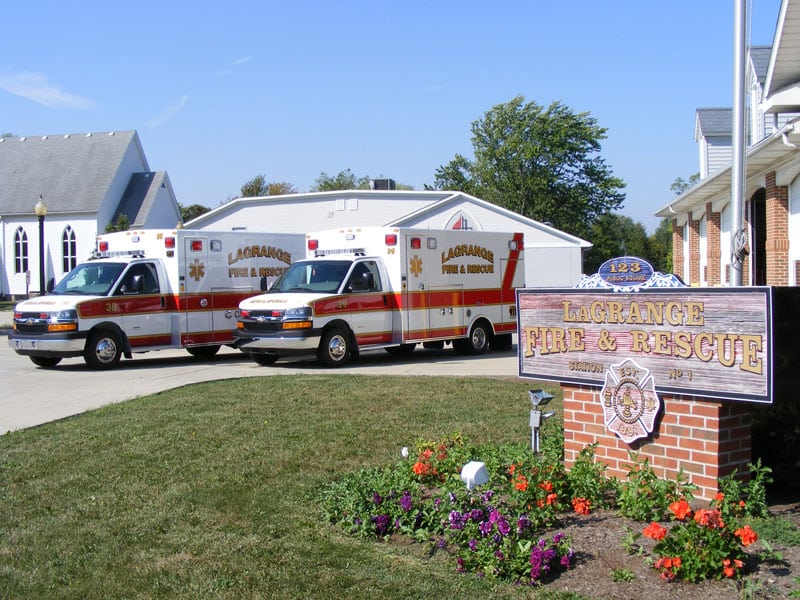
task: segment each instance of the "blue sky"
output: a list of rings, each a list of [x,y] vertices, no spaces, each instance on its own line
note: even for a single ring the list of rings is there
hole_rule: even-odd
[[[734,0],[606,0],[475,2],[441,0],[392,2],[324,1],[83,1],[78,4],[52,0],[29,2],[3,0],[3,34],[0,38],[0,133],[29,136],[137,129],[151,169],[168,172],[180,204],[214,207],[238,194],[243,183],[262,173],[270,181],[288,181],[300,191],[308,190],[323,171],[333,176],[346,168],[358,176],[386,176],[418,189],[433,182],[435,170],[459,153],[472,156],[470,125],[492,107],[519,95],[545,106],[557,100],[577,112],[589,112],[608,133],[601,154],[614,173],[628,184],[623,213],[653,230],[658,222],[653,213],[670,201],[670,183],[698,172],[698,150],[693,138],[695,108],[732,106]],[[771,45],[781,0],[751,0],[748,43]]]

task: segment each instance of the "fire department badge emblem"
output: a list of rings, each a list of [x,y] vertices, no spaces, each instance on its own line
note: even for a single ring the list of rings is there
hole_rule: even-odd
[[[630,443],[640,438],[647,437],[653,430],[656,418],[660,409],[660,400],[655,391],[654,381],[648,369],[640,367],[634,360],[627,359],[621,363],[612,366],[606,371],[604,387],[601,392],[605,423],[608,430],[613,432],[625,442]]]

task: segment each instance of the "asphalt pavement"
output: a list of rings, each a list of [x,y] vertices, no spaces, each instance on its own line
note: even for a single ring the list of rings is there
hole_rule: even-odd
[[[184,350],[169,350],[132,355],[132,359],[123,358],[118,368],[110,371],[95,371],[88,368],[82,358],[64,359],[55,369],[43,369],[36,366],[26,357],[17,355],[8,345],[6,334],[11,321],[11,313],[0,311],[0,434],[65,418],[108,404],[115,403],[197,382],[259,376],[313,374],[405,375],[518,377],[516,344],[511,351],[477,356],[463,356],[448,348],[441,350],[424,350],[420,344],[410,357],[391,356],[383,350],[362,352],[357,360],[342,368],[329,369],[312,359],[297,358],[278,362],[271,366],[260,366],[238,350],[224,347],[213,360],[200,360],[191,356]]]

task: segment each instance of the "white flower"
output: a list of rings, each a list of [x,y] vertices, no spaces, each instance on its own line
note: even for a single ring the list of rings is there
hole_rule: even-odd
[[[409,451],[408,447],[402,447],[400,452],[402,457],[404,458],[408,458],[409,456]]]

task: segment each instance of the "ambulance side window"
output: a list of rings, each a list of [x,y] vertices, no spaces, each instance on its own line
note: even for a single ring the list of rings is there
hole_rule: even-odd
[[[356,265],[351,275],[346,288],[349,292],[357,293],[378,292],[382,290],[379,271],[377,264],[373,261],[362,261]]]
[[[154,265],[150,263],[140,263],[133,266],[126,272],[116,294],[152,294],[159,293],[159,287],[157,273]]]

